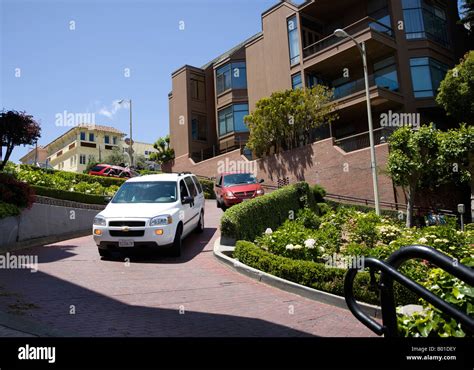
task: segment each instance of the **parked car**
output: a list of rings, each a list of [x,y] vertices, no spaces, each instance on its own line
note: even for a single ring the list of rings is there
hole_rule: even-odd
[[[89,175],[104,176],[116,177],[125,178],[129,178],[133,177],[132,171],[125,167],[106,164],[98,164],[91,168],[88,173]]]
[[[217,207],[224,210],[233,205],[246,200],[252,199],[258,196],[264,195],[264,190],[260,184],[265,180],[261,179],[259,182],[254,175],[250,173],[223,173],[217,176],[214,190],[216,195]]]
[[[139,249],[143,248],[154,249],[166,248],[175,256],[181,255],[182,239],[194,230],[201,233],[204,229],[204,195],[202,187],[196,176],[188,173],[179,174],[156,174],[137,177],[128,180],[122,185],[103,211],[94,218],[93,225],[93,237],[98,247],[99,254],[104,257],[109,256],[111,251],[119,251],[125,248]]]

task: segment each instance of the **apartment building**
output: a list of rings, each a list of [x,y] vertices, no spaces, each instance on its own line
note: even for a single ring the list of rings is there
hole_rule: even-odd
[[[242,118],[253,110],[258,100],[280,90],[310,87],[320,83],[334,88],[334,97],[338,104],[338,121],[313,131],[312,141],[331,138],[345,153],[369,147],[365,91],[362,60],[359,50],[352,40],[335,37],[334,29],[342,28],[359,43],[364,42],[367,53],[375,142],[383,144],[395,125],[381,125],[381,117],[403,115],[414,119],[421,124],[433,121],[441,128],[453,125],[435,102],[436,91],[447,70],[456,64],[467,48],[466,31],[457,22],[459,18],[456,0],[309,0],[299,5],[286,1],[280,1],[261,15],[262,31],[201,67],[185,65],[172,74],[172,90],[169,95],[170,128],[171,144],[177,157],[186,156],[198,162],[237,148],[243,148],[248,138],[248,130]]]
[[[47,152],[46,148],[40,145],[37,145],[26,154],[19,159],[22,164],[34,164],[38,163],[42,164],[45,163],[48,156],[48,152]]]
[[[106,158],[112,151],[115,147],[122,151],[124,133],[112,127],[99,125],[84,125],[75,126],[48,144],[44,147],[48,154],[46,161],[49,165],[55,169],[74,172],[81,173],[85,170],[88,163],[97,161],[100,162]]]

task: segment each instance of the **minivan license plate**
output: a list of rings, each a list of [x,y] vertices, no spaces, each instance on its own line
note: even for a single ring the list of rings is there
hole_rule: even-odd
[[[134,241],[132,240],[125,240],[121,239],[123,240],[119,240],[119,247],[133,247],[134,245]]]

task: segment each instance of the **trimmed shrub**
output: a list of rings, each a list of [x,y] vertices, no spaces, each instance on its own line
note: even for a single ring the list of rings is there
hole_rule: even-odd
[[[321,186],[317,184],[313,186],[312,185],[311,190],[313,193],[314,198],[317,203],[322,203],[325,201],[324,198],[325,197],[327,193],[325,189]]]
[[[215,193],[214,190],[214,182],[210,180],[200,178],[198,179],[203,189],[204,194],[206,199],[216,199]]]
[[[92,204],[96,204],[105,205],[105,196],[99,195],[88,194],[76,192],[72,192],[68,191],[33,185],[31,186],[35,191],[37,195],[59,199],[72,201],[81,203]]]
[[[369,206],[366,206],[358,204],[353,204],[334,201],[335,200],[325,199],[326,202],[332,209],[337,210],[340,208],[351,208],[357,211],[363,212],[365,213],[370,212],[374,212],[374,208]],[[381,216],[386,216],[394,219],[399,220],[399,213],[400,211],[395,210],[391,210],[381,209]]]
[[[341,296],[344,296],[344,280],[346,271],[342,269],[329,267],[321,263],[311,261],[295,260],[285,257],[275,255],[259,248],[253,243],[246,241],[238,241],[235,248],[233,257],[238,259],[241,262],[249,266],[287,280],[319,290]],[[354,282],[354,294],[356,299],[362,302],[373,304],[379,304],[377,293],[372,290],[370,282],[370,276],[368,272],[363,271],[358,273]],[[395,282],[394,287],[395,302],[400,305],[412,304],[417,302],[418,297]]]
[[[0,219],[8,217],[15,216],[19,215],[21,213],[20,209],[16,206],[12,204],[1,202],[0,203]]]
[[[19,208],[30,208],[34,201],[34,192],[30,186],[26,183],[19,181],[9,174],[4,173],[0,173],[0,202],[2,202],[15,205]]]
[[[307,183],[302,182],[292,185],[286,186],[273,192],[246,202],[243,202],[232,207],[226,211],[221,219],[221,225],[220,227],[222,235],[239,240],[245,240],[252,241],[259,236],[268,228],[276,229],[293,214],[294,216],[300,208],[309,207],[315,208],[316,204],[313,196]]]

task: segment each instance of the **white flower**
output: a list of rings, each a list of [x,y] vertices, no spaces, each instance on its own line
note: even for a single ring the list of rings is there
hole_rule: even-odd
[[[325,250],[324,247],[319,247],[319,251],[322,252],[326,251]]]
[[[313,239],[307,239],[304,244],[305,244],[305,247],[309,249],[313,249],[315,245],[315,242],[317,242]]]
[[[429,241],[425,238],[423,237],[417,240],[419,241],[417,242],[422,243],[426,243]]]
[[[291,244],[288,245],[287,244],[285,248],[288,250],[293,250],[294,248],[295,247]]]
[[[440,239],[436,239],[435,238],[434,243],[439,243],[443,241]]]
[[[302,249],[303,247],[302,246],[298,244],[299,245],[295,245],[293,249]]]
[[[268,235],[273,233],[272,229],[271,228],[267,228],[265,231],[265,235],[266,233]]]

